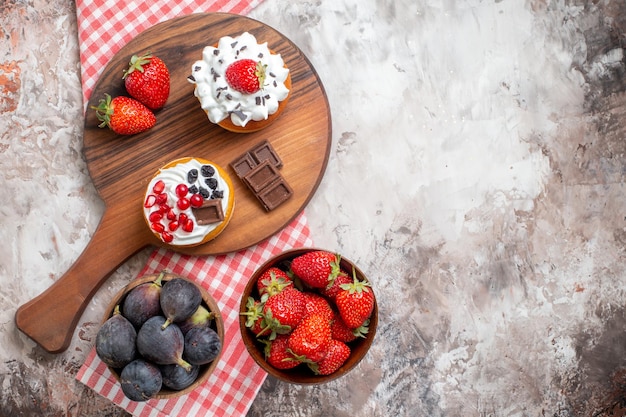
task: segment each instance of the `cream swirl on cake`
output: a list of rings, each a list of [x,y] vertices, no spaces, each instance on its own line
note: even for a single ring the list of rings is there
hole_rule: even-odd
[[[226,36],[219,39],[217,45],[204,47],[202,55],[202,59],[194,63],[189,81],[195,85],[194,94],[211,122],[233,131],[257,131],[262,126],[255,126],[255,122],[263,122],[278,114],[281,106],[285,104],[290,93],[291,82],[290,73],[281,56],[268,48],[267,42],[259,44],[252,34],[246,32],[236,37]],[[251,60],[258,64],[263,76],[259,77],[260,85],[256,92],[243,92],[233,86],[227,79],[227,70],[233,63],[244,60]],[[225,122],[234,129],[229,129]]]
[[[167,164],[158,171],[148,184],[145,195],[143,209],[144,217],[151,230],[162,242],[175,246],[196,246],[215,238],[226,226],[231,218],[234,206],[234,197],[232,183],[227,173],[215,163],[199,158],[181,158]],[[209,208],[215,212],[208,217],[204,214]]]

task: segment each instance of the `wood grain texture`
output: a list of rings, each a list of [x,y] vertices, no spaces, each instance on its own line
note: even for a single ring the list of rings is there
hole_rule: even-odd
[[[149,51],[159,56],[169,67],[171,75],[171,92],[165,107],[156,113],[157,125],[149,131],[130,137],[119,136],[106,129],[100,129],[94,111],[86,112],[83,151],[93,183],[106,204],[105,213],[90,242],[74,265],[46,291],[19,308],[16,314],[17,327],[49,352],[58,353],[68,347],[78,320],[93,295],[111,272],[136,252],[149,245],[163,245],[145,225],[142,213],[143,196],[149,180],[160,167],[171,160],[182,157],[203,157],[226,168],[233,178],[235,197],[234,215],[229,225],[218,238],[201,246],[176,250],[195,255],[216,255],[240,250],[260,242],[284,227],[300,213],[317,189],[326,168],[332,140],[330,110],[324,89],[314,69],[298,47],[278,32],[261,22],[237,15],[214,13],[189,15],[158,24],[140,34],[117,53],[105,69],[93,91],[89,106],[96,105],[106,92],[112,96],[125,95],[122,74],[133,54]],[[282,56],[291,73],[292,91],[288,105],[274,123],[259,132],[244,134],[232,133],[210,123],[193,94],[194,86],[187,80],[194,62],[201,58],[203,47],[216,43],[224,35],[236,36],[247,30]],[[230,162],[263,139],[268,139],[285,164],[280,172],[295,191],[293,197],[271,212],[267,212],[228,166]]]

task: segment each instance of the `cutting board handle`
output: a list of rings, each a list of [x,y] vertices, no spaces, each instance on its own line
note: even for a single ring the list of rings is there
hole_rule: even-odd
[[[69,270],[51,286],[41,294],[18,308],[15,318],[17,327],[47,351],[51,353],[58,353],[68,349],[76,326],[86,306],[100,286],[119,265],[148,244],[148,239],[138,239],[136,235],[149,236],[145,231],[129,225],[136,224],[147,230],[146,226],[137,221],[129,222],[128,217],[121,215],[122,208],[106,209],[101,221],[86,248]]]

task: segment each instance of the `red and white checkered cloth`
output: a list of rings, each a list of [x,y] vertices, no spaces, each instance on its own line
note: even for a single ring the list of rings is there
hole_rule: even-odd
[[[245,415],[267,375],[253,360],[247,352],[239,333],[238,314],[240,298],[248,278],[260,265],[272,256],[287,249],[313,245],[306,217],[302,212],[291,224],[268,239],[250,248],[226,255],[202,257],[183,255],[164,249],[155,250],[138,276],[160,272],[163,268],[194,280],[204,287],[216,300],[223,316],[225,329],[225,342],[222,355],[214,372],[205,383],[188,394],[174,399],[139,402],[130,401],[124,395],[118,383],[92,348],[76,377],[80,381],[135,416],[238,416]],[[155,24],[177,16],[199,12],[230,12],[244,14],[263,0],[218,0],[214,1],[192,0],[77,0],[77,8],[81,66],[84,100],[86,104],[101,71],[117,51],[138,34]]]

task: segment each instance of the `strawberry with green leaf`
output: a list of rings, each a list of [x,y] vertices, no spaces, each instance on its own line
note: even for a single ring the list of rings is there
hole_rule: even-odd
[[[165,63],[158,57],[149,53],[142,55],[133,55],[130,60],[128,68],[125,71],[123,77],[125,86],[129,95],[141,102],[147,107],[153,110],[158,110],[164,106],[169,96],[170,90],[170,73]]]
[[[309,368],[317,375],[329,375],[337,371],[346,361],[350,357],[351,349],[345,343],[337,340],[331,340],[327,350],[327,354],[322,360],[317,363],[308,363]]]
[[[288,343],[289,335],[277,335],[274,340],[260,340],[265,344],[264,351],[266,361],[274,368],[284,370],[293,368],[299,365],[302,362],[292,354],[288,349]]]
[[[265,294],[272,296],[277,294],[287,287],[294,284],[292,280],[286,272],[276,267],[271,267],[261,275],[257,281],[257,290],[261,296]]]
[[[263,314],[264,300],[256,300],[252,297],[248,297],[246,304],[246,311],[240,314],[246,318],[245,326],[256,335],[260,334],[263,330],[265,326],[264,316]]]
[[[353,269],[353,282],[348,284],[341,285],[342,290],[337,295],[335,299],[336,306],[343,321],[349,328],[355,329],[363,325],[366,320],[371,316],[374,306],[375,300],[373,292],[369,283],[365,281],[359,281]]]
[[[300,255],[293,259],[291,263],[291,271],[306,284],[313,288],[325,288],[331,286],[336,278],[341,273],[340,264],[340,256],[324,250],[316,250]]]
[[[265,302],[262,313],[264,317],[265,327],[257,336],[268,335],[270,340],[274,340],[277,334],[286,334],[292,331],[303,320],[305,313],[305,301],[304,294],[292,286],[289,286],[279,293],[268,298]]]
[[[120,96],[113,98],[107,93],[104,98],[100,100],[98,106],[90,106],[96,113],[97,118],[101,122],[98,127],[103,128],[108,127],[116,133],[122,135],[131,135],[143,132],[153,127],[156,122],[156,118],[151,110],[138,101],[128,97]]]
[[[264,87],[265,83],[267,65],[255,61],[251,59],[240,59],[230,64],[225,71],[225,77],[228,84],[231,88],[244,94],[251,94],[255,93]]]

